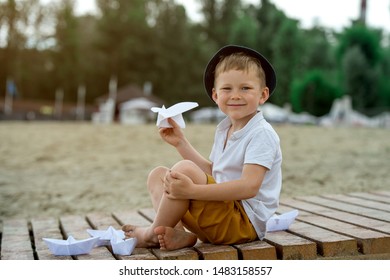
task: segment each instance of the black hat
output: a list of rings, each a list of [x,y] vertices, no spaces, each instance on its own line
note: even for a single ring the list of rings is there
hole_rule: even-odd
[[[274,70],[272,66],[268,60],[262,55],[258,52],[252,49],[246,47],[234,45],[228,45],[221,48],[211,59],[207,65],[204,74],[204,84],[206,91],[210,98],[212,98],[212,90],[214,86],[214,80],[215,68],[222,58],[235,53],[241,52],[246,54],[259,60],[264,71],[266,80],[266,85],[269,89],[270,95],[272,94],[276,86],[276,75]]]

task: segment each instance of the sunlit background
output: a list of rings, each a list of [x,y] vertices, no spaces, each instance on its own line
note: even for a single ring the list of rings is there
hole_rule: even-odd
[[[184,132],[196,149],[207,158],[212,146],[216,123],[224,117],[204,92],[203,69],[213,53],[225,44],[242,44],[253,48],[264,54],[273,64],[277,73],[277,88],[271,99],[260,108],[280,136],[283,155],[283,182],[282,197],[388,190],[390,155],[390,0],[245,0],[52,0],[0,0],[0,217],[57,216],[68,214],[142,209],[151,205],[145,185],[148,173],[158,165],[171,166],[181,159],[174,149],[161,140],[155,125],[156,115],[149,110],[153,106],[169,106],[182,101],[198,102],[200,106],[183,114],[188,125]]]
[[[204,66],[214,51],[226,44],[242,44],[260,51],[273,63],[278,75],[277,90],[264,110],[270,121],[304,123],[331,125],[339,121],[368,126],[389,126],[390,90],[390,0],[313,1],[305,0],[288,1],[284,0],[175,0],[61,0],[0,0],[0,119],[5,120],[91,120],[97,122],[145,123],[151,121],[150,106],[170,105],[180,101],[197,101],[201,106],[192,116],[194,121],[207,122],[221,118],[204,92],[202,80]]]

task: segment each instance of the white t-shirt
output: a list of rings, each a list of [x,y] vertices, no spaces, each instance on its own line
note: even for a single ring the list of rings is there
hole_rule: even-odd
[[[265,167],[268,169],[258,193],[255,197],[242,201],[243,206],[260,239],[264,238],[266,231],[266,223],[270,217],[274,214],[279,204],[279,199],[282,182],[282,174],[281,170],[282,156],[280,145],[280,140],[274,129],[264,118],[260,111],[241,130],[234,132],[228,140],[224,150],[224,145],[228,131],[231,125],[229,118],[225,118],[217,127],[213,147],[210,155],[210,159],[213,163],[212,175],[217,183],[240,179],[244,164],[257,164]]]

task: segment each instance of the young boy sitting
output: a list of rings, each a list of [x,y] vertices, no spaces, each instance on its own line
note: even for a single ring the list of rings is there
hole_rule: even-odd
[[[150,227],[139,227],[124,224],[123,229],[127,238],[134,237],[138,239],[137,247],[159,247],[166,250],[172,250],[195,245],[198,239],[214,244],[238,244],[265,238],[266,222],[275,212],[278,206],[282,181],[281,168],[282,156],[279,138],[273,128],[264,118],[258,108],[266,102],[276,86],[276,77],[272,65],[257,51],[241,46],[230,45],[222,48],[212,58],[205,69],[204,80],[206,92],[227,117],[216,128],[215,139],[209,161],[199,154],[185,137],[181,129],[172,119],[168,120],[173,128],[160,128],[159,133],[166,142],[175,147],[183,159],[171,168],[157,167],[149,175],[147,184],[156,216]]]

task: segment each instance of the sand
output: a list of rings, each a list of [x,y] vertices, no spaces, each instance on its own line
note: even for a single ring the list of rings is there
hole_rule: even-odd
[[[158,165],[171,166],[181,158],[174,149],[162,141],[154,125],[129,126],[119,125],[95,125],[90,123],[32,122],[0,122],[0,220],[9,217],[27,218],[36,217],[58,217],[62,215],[133,210],[151,206],[145,184],[148,173]],[[308,126],[274,125],[281,139],[283,154],[283,181],[282,198],[296,196],[386,190],[390,190],[390,130],[361,128],[328,128]],[[187,136],[193,144],[204,156],[208,157],[213,140],[215,125],[201,125],[189,124],[185,130]]]

